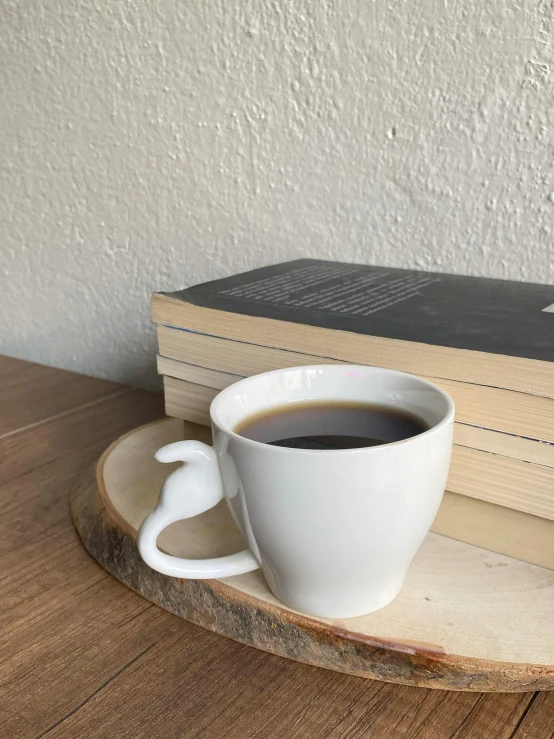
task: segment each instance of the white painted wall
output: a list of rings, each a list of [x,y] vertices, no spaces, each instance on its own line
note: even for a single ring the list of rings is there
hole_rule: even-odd
[[[0,351],[94,374],[144,384],[153,383],[155,340],[149,321],[150,291],[173,288],[302,255],[547,282],[554,281],[553,227],[554,209],[554,13],[551,0],[430,0],[320,1],[285,0],[121,1],[4,0],[0,16],[0,196],[1,302]]]

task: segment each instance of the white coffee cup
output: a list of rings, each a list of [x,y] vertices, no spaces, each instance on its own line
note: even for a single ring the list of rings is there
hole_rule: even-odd
[[[212,447],[197,441],[180,441],[161,448],[155,456],[160,462],[186,462],[170,475],[163,486],[158,507],[147,516],[138,533],[138,547],[143,560],[154,569],[167,575],[186,578],[220,578],[245,573],[261,567],[273,595],[292,608],[316,616],[342,618],[370,613],[389,604],[400,591],[409,566],[432,523],[441,502],[449,469],[453,435],[454,403],[438,386],[415,376],[386,369],[348,365],[320,365],[279,370],[247,378],[223,390],[212,402],[210,412],[214,442]],[[260,411],[313,400],[380,404],[404,410],[420,417],[430,429],[405,440],[366,448],[322,451],[278,447],[244,438],[233,430]],[[250,548],[233,555],[207,560],[182,559],[160,552],[155,543],[160,532],[172,522],[199,514],[215,506],[224,497]]]

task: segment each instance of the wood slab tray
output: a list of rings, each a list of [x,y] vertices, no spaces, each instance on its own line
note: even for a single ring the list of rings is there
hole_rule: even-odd
[[[554,572],[434,534],[429,534],[413,562],[401,594],[388,607],[365,617],[337,620],[309,617],[287,608],[272,596],[260,571],[225,579],[196,581],[170,578],[151,570],[139,557],[135,541],[138,526],[157,501],[161,484],[172,468],[155,462],[153,455],[160,446],[184,438],[197,438],[209,442],[209,429],[170,418],[137,429],[122,437],[106,450],[93,469],[88,470],[71,493],[72,518],[87,550],[111,574],[149,600],[183,618],[219,634],[281,656],[344,673],[403,684],[465,691],[531,691],[554,688]],[[213,557],[232,553],[246,547],[223,502],[214,509],[195,518],[173,524],[160,536],[160,545],[166,552],[184,557]]]

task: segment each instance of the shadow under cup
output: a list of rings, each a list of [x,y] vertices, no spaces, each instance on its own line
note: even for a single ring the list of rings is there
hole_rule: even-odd
[[[453,435],[454,403],[442,389],[416,376],[385,369],[347,365],[324,365],[280,370],[245,379],[221,392],[212,403],[211,414],[215,449],[230,510],[260,566],[274,595],[292,608],[313,615],[332,618],[359,616],[387,605],[398,594],[411,561],[429,529],[440,505],[449,469]],[[402,410],[421,418],[429,428],[422,433],[400,441],[364,448],[319,451],[273,446],[240,436],[233,430],[259,412],[307,401],[373,404]]]

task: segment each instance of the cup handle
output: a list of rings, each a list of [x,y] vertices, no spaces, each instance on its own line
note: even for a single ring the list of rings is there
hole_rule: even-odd
[[[260,567],[250,549],[227,556],[210,559],[185,559],[169,555],[159,550],[156,543],[159,535],[168,525],[178,520],[193,517],[210,509],[223,499],[223,486],[216,455],[212,447],[198,441],[191,440],[176,442],[163,447],[156,452],[155,457],[158,461],[165,463],[180,461],[185,463],[169,475],[162,487],[157,507],[149,513],[138,531],[137,540],[139,552],[143,560],[153,569],[169,576],[192,579],[220,578],[246,573]]]

